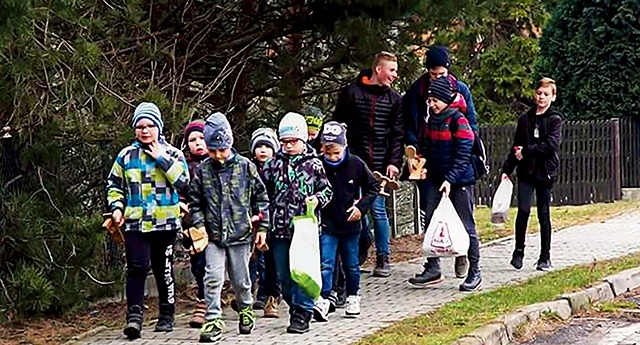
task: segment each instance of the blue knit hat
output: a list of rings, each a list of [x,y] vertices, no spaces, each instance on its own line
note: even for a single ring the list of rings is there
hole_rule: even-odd
[[[451,64],[447,48],[443,46],[432,46],[426,53],[426,57],[425,62],[426,68],[429,69],[435,68],[440,66],[444,67],[448,70],[450,68]]]
[[[217,112],[209,116],[206,120],[204,131],[204,137],[208,148],[214,150],[230,149],[233,145],[234,140],[231,127],[225,115],[219,112]]]

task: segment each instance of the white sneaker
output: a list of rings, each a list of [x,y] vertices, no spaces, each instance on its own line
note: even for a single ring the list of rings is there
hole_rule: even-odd
[[[360,314],[360,296],[348,296],[346,302],[345,316],[351,318],[355,318],[359,316]]]
[[[319,322],[324,322],[328,321],[328,318],[330,303],[329,301],[321,297],[318,297],[318,299],[315,303],[313,308],[314,314],[314,320],[318,321]]]

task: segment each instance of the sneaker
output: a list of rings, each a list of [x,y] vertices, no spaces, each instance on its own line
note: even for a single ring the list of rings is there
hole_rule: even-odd
[[[269,296],[267,299],[264,309],[264,317],[267,318],[279,318],[278,302],[277,298],[273,296]]]
[[[454,267],[456,278],[462,279],[466,277],[467,276],[468,264],[467,257],[465,256],[460,256],[455,258],[455,262]]]
[[[319,297],[317,301],[315,303],[313,308],[314,320],[318,321],[319,322],[324,322],[328,321],[328,317],[330,305],[330,302],[322,297]]]
[[[480,290],[482,285],[482,280],[481,276],[480,271],[476,269],[477,270],[469,270],[469,274],[463,283],[459,287],[459,291],[470,292]]]
[[[224,322],[220,319],[214,319],[214,320],[207,322],[202,326],[201,331],[199,337],[199,343],[212,343],[221,340],[222,336],[222,331],[225,326]]]
[[[301,334],[305,333],[309,331],[309,323],[311,319],[313,313],[305,310],[296,310],[291,314],[290,323],[286,330],[288,334],[289,333],[297,334]]]
[[[345,316],[351,318],[357,318],[360,314],[360,296],[348,296],[346,300],[347,301],[346,303]]]
[[[206,308],[204,300],[202,300],[198,299],[196,303],[195,309],[192,316],[191,320],[189,322],[189,326],[192,328],[201,328],[204,323],[205,323],[205,319],[204,317],[206,312]]]
[[[166,303],[159,306],[159,313],[158,320],[155,327],[154,332],[173,332],[174,322],[175,305]]]
[[[328,309],[329,314],[333,313],[335,312],[337,307],[338,295],[336,291],[332,291],[330,295],[327,299],[329,302],[329,311]]]
[[[440,283],[444,280],[444,276],[442,274],[439,269],[430,268],[425,265],[425,269],[422,273],[411,278],[408,281],[409,284],[415,287],[419,287],[420,288]]]
[[[238,313],[239,317],[239,334],[250,334],[253,330],[255,328],[255,324],[256,318],[251,306],[249,306],[244,308]]]
[[[520,249],[515,249],[517,250],[514,250],[510,264],[516,269],[521,269],[523,265],[524,250]]]
[[[141,306],[132,306],[129,310],[127,314],[127,325],[123,331],[123,334],[126,335],[129,340],[134,340],[140,338],[141,334],[143,318],[143,312]]]
[[[385,255],[378,255],[376,259],[376,264],[373,271],[373,276],[376,277],[381,277],[385,278],[390,276],[390,274],[389,257]]]
[[[337,296],[336,304],[336,308],[342,309],[340,308],[345,308],[347,304],[347,298],[346,294],[341,294]]]
[[[550,260],[538,260],[538,262],[536,264],[536,269],[539,271],[548,271],[552,269],[552,265]]]

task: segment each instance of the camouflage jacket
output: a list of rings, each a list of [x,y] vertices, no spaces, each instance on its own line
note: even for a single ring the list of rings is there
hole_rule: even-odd
[[[192,224],[197,227],[204,225],[211,241],[220,246],[229,246],[250,243],[253,239],[251,216],[256,215],[262,215],[261,220],[257,226],[259,231],[267,231],[269,222],[269,213],[268,209],[269,201],[265,187],[261,180],[255,165],[247,159],[234,151],[233,157],[221,164],[208,158],[203,161],[196,171],[190,185],[189,192],[190,202],[189,206]]]
[[[319,204],[315,211],[320,223],[320,209],[330,202],[333,192],[322,163],[316,156],[315,151],[308,145],[307,150],[304,154],[292,156],[281,151],[277,153],[275,157],[267,162],[264,167],[264,179],[271,202],[270,204],[271,226],[270,230],[272,238],[285,239],[291,239],[293,232],[293,218],[306,213],[306,207],[305,198],[315,195],[318,199]]]

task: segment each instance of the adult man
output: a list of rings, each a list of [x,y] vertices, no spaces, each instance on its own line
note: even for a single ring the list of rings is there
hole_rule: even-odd
[[[433,81],[439,78],[446,78],[450,83],[454,92],[461,94],[463,98],[464,109],[459,109],[468,121],[470,126],[474,131],[478,131],[478,122],[472,95],[467,85],[455,77],[449,70],[451,66],[451,62],[446,48],[442,46],[435,46],[429,48],[426,54],[425,64],[427,71],[413,83],[402,99],[403,118],[405,135],[405,144],[413,146],[420,150],[419,146],[420,138],[423,133],[426,124],[425,119],[429,111],[427,103],[427,95],[429,87]],[[466,257],[462,256],[455,259],[455,270],[457,278],[465,278],[467,271],[467,262]],[[425,209],[421,209],[421,220],[425,229],[428,225],[425,216]],[[425,192],[420,194],[421,198],[426,198]],[[425,204],[426,200],[422,200],[421,204]]]
[[[381,52],[375,56],[371,69],[366,69],[361,72],[356,82],[346,87],[339,96],[334,115],[334,120],[346,124],[348,129],[347,138],[351,153],[356,155],[363,159],[372,171],[377,171],[390,177],[395,177],[398,173],[402,158],[403,127],[402,123],[401,96],[390,87],[398,77],[397,73],[398,67],[396,55],[386,52]],[[377,255],[373,275],[379,277],[386,277],[390,276],[389,263],[389,250],[390,228],[385,206],[385,198],[378,195],[372,205],[372,214]],[[369,228],[365,221],[363,236],[369,236]]]

